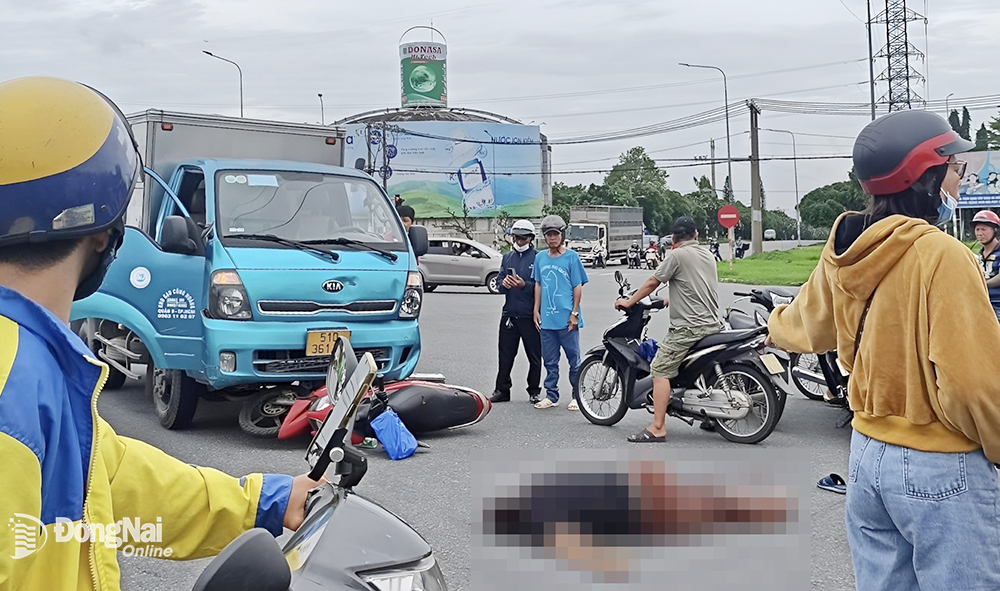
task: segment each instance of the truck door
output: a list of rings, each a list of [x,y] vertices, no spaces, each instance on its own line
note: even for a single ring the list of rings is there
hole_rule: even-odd
[[[156,174],[147,169],[151,178],[166,190],[160,217],[155,218],[155,239],[138,228],[130,226],[126,227],[123,243],[98,293],[74,305],[74,315],[115,320],[136,331],[144,342],[151,338],[158,342],[149,349],[161,349],[168,363],[163,369],[202,369],[202,360],[192,360],[192,341],[202,336],[201,310],[205,308],[204,286],[206,261],[199,231],[187,215],[176,215],[179,204],[176,196]],[[153,327],[154,335],[142,334],[141,323]],[[181,237],[182,228],[191,230]]]

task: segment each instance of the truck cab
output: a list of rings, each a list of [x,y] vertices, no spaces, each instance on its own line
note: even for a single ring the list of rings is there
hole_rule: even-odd
[[[593,267],[606,266],[608,257],[606,227],[602,224],[570,222],[567,229],[567,248],[576,251],[585,265],[590,263]]]
[[[389,197],[370,176],[355,170],[322,164],[274,160],[205,158],[181,161],[166,180],[147,168],[146,187],[130,203],[124,240],[99,292],[74,304],[71,318],[98,354],[113,367],[111,380],[140,377],[134,365],[146,365],[145,378],[161,424],[171,429],[189,426],[199,397],[236,398],[279,385],[291,385],[305,392],[324,381],[332,345],[338,334],[349,336],[358,354],[371,352],[386,379],[401,379],[412,373],[421,354],[418,321],[423,292],[415,258],[427,251],[426,229],[414,226],[407,235]]]

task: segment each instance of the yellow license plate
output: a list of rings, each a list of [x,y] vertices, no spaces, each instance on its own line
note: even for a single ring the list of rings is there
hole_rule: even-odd
[[[783,373],[783,368],[775,355],[771,353],[767,353],[760,356],[761,361],[763,362],[766,368],[770,373],[775,375]]]
[[[336,342],[338,338],[350,338],[352,332],[345,330],[324,330],[322,331],[307,331],[307,337],[306,348],[305,352],[307,357],[318,356],[327,356],[331,355],[333,346]]]

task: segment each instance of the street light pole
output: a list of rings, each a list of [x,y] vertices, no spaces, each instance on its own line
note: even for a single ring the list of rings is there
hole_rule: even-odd
[[[325,126],[325,111],[323,101],[323,97],[322,93],[318,93],[319,100],[321,105],[321,124]]]
[[[715,69],[723,75],[724,85],[725,111],[727,139],[727,173],[730,185],[732,184],[731,159],[730,128],[729,115],[728,86],[725,72],[719,67],[708,65],[700,65],[684,63],[679,63],[679,65],[686,67],[696,68]]]
[[[243,100],[243,80],[242,71],[240,67],[236,62],[220,56],[214,54],[206,50],[202,51],[207,55],[213,57],[232,64],[237,67],[239,73],[240,89],[240,99],[241,119],[244,115]]]
[[[949,101],[950,97],[954,95],[956,93],[951,93],[946,96],[946,118],[951,115],[950,114]]]
[[[797,155],[795,135],[793,132],[786,130],[768,129],[764,129],[764,131],[787,133],[791,134],[793,149],[793,159],[794,181],[796,202],[795,211],[796,209],[797,243],[801,245],[801,224],[799,206],[799,191],[797,171]]]

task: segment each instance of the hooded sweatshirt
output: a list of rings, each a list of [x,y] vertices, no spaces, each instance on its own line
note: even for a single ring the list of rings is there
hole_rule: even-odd
[[[818,265],[791,305],[777,307],[768,324],[772,340],[779,346],[793,352],[820,353],[836,349],[843,365],[850,372],[849,403],[855,414],[852,425],[856,431],[883,442],[927,452],[967,452],[982,448],[991,461],[1000,463],[1000,380],[996,373],[996,359],[1000,358],[1000,327],[989,301],[984,279],[971,251],[958,241],[923,220],[896,215],[875,222],[846,245],[842,225],[860,227],[858,213],[846,213],[836,220]],[[872,298],[857,353],[854,340],[868,298]]]

